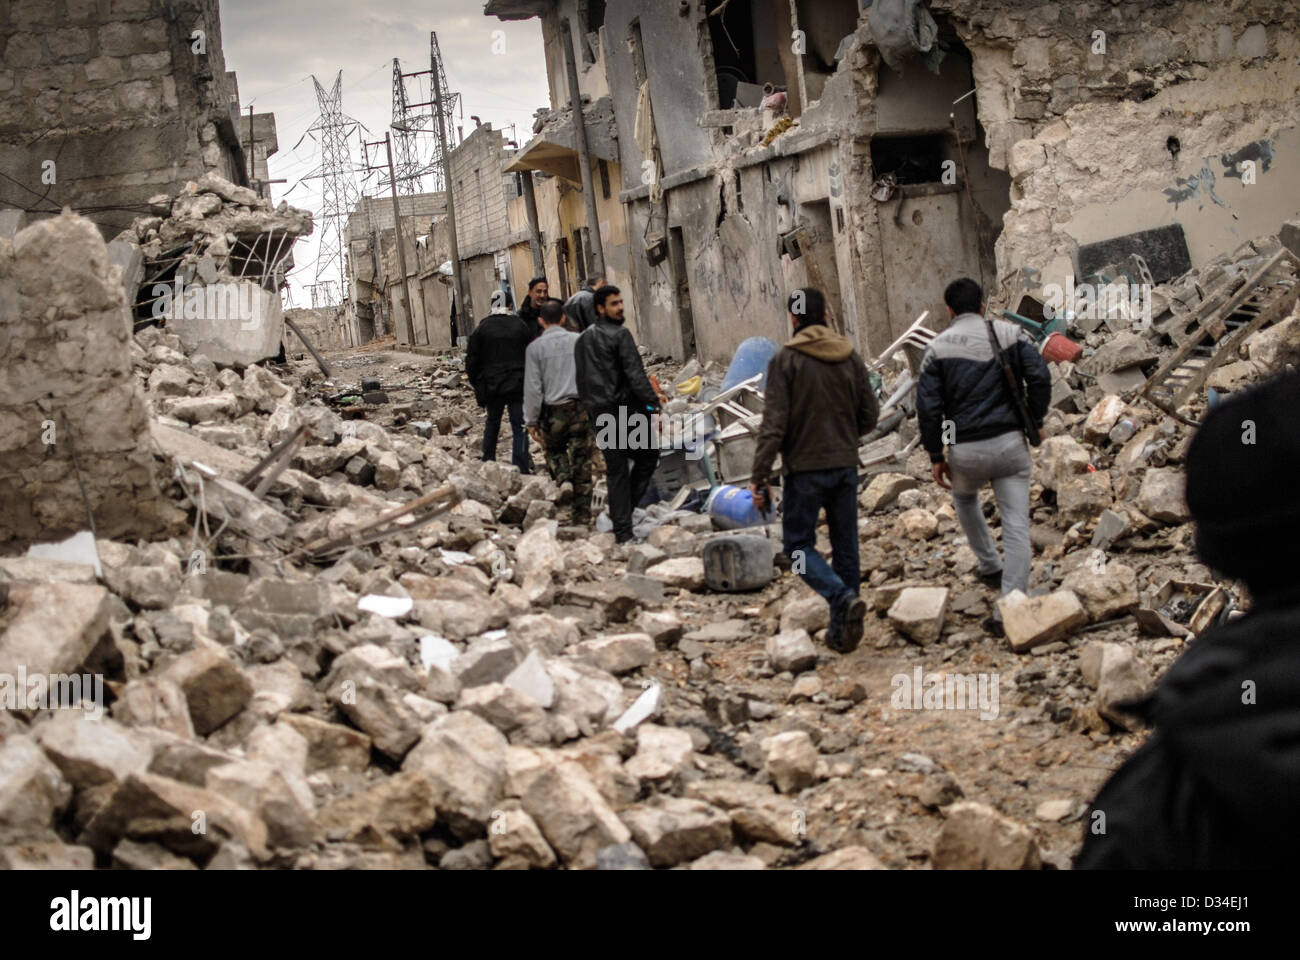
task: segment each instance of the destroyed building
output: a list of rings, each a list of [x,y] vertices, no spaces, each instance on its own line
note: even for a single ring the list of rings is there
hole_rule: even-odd
[[[26,0],[5,5],[0,14],[0,174],[0,206],[28,211],[29,217],[57,214],[64,206],[84,212],[110,240],[146,208],[149,198],[160,193],[173,194],[208,170],[240,186],[266,173],[249,173],[247,117],[242,120],[236,91],[225,65],[217,0],[121,0],[108,4],[75,0],[59,3]],[[254,117],[253,156],[274,148],[274,122]]]
[[[1098,786],[1147,736],[1128,708],[1202,633],[1250,608],[1251,597],[1196,558],[1182,469],[1198,421],[1221,397],[1300,364],[1300,224],[1288,178],[1297,74],[1294,25],[1285,6],[1110,3],[1087,7],[1018,3],[661,2],[491,0],[489,14],[541,17],[553,102],[517,153],[485,124],[467,139],[452,181],[466,288],[477,315],[543,264],[556,294],[579,283],[601,247],[606,278],[628,285],[647,365],[701,445],[664,448],[634,545],[566,519],[555,482],[481,457],[481,421],[460,353],[442,342],[453,280],[436,195],[361,203],[348,238],[351,276],[381,324],[363,332],[346,309],[287,312],[300,333],[281,328],[278,289],[311,216],[205,169],[171,189],[156,185],[110,245],[91,219],[67,211],[0,233],[0,867],[86,869],[1069,869]],[[831,613],[780,554],[780,526],[717,506],[746,481],[764,400],[761,373],[735,377],[737,344],[756,333],[783,338],[785,290],[803,281],[826,285],[840,325],[859,342],[883,415],[860,449],[857,532],[867,613],[863,645],[844,656],[825,646]],[[1052,368],[1052,395],[1030,487],[1031,589],[1002,598],[977,577],[977,561],[917,439],[911,399],[915,356],[942,323],[936,299],[950,270],[981,275],[1033,337]],[[1142,277],[1150,313],[1046,311],[1050,283]],[[578,104],[592,161],[584,174],[564,78],[571,58],[588,102]],[[881,23],[889,9],[935,20],[926,51]],[[64,678],[20,704],[15,676]],[[361,347],[362,334],[392,334],[412,351]],[[739,570],[713,559],[743,539],[750,553]],[[425,321],[402,324],[407,282]],[[1005,637],[980,625],[998,607]]]
[[[402,344],[451,348],[449,328],[451,289],[442,268],[449,255],[446,226],[446,199],[442,192],[398,196],[404,261],[397,253],[392,200],[386,197],[362,197],[347,219],[345,229],[350,307],[353,315],[348,332],[349,345],[357,345],[390,333]],[[413,302],[413,322],[408,325],[405,295],[408,288]],[[402,271],[403,261],[407,273],[404,281]]]
[[[1275,234],[1295,214],[1297,67],[1293,6],[1284,2],[1210,5],[986,3],[958,0],[865,6],[854,0],[744,0],[650,4],[577,0],[489,0],[485,14],[503,19],[540,18],[553,105],[569,103],[563,44],[571,38],[581,94],[594,105],[607,96],[614,112],[633,290],[640,342],[662,354],[724,359],[747,335],[783,336],[785,292],[805,281],[825,289],[838,325],[868,353],[878,352],[925,311],[942,325],[944,282],[963,273],[980,279],[991,294],[1035,293],[1136,252],[1149,252],[1158,283],[1256,236]],[[912,38],[895,15],[915,12],[923,28]],[[764,83],[778,95],[764,108]]]

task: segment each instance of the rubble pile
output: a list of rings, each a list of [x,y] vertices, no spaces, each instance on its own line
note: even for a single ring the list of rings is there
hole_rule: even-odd
[[[1034,468],[1032,593],[1001,599],[1007,637],[991,638],[978,628],[998,598],[974,578],[975,560],[921,450],[869,467],[860,495],[863,586],[871,611],[863,646],[846,658],[826,650],[827,606],[788,570],[749,594],[708,592],[701,550],[716,534],[708,515],[660,509],[643,543],[616,547],[611,534],[566,526],[553,482],[477,456],[479,437],[458,357],[420,358],[365,384],[378,365],[359,352],[339,357],[330,381],[306,357],[236,370],[186,346],[174,332],[150,325],[98,357],[124,408],[149,429],[138,444],[170,509],[184,518],[161,534],[99,531],[95,565],[36,555],[0,557],[0,675],[102,675],[106,711],[14,707],[0,714],[0,864],[78,868],[723,869],[1038,868],[1067,866],[1087,798],[1138,740],[1122,703],[1148,687],[1188,639],[1243,599],[1194,559],[1179,469],[1192,428],[1122,393],[1106,394],[1081,372],[1127,342],[1114,335],[1063,376],[1072,404],[1057,403]],[[993,678],[976,705],[921,710],[923,676]],[[1296,313],[1244,344],[1255,376],[1289,361]],[[51,230],[76,231],[51,220],[19,235],[18,257]],[[717,374],[654,364],[666,386]],[[42,517],[51,487],[16,492]],[[131,490],[129,470],[100,478]],[[1154,362],[1170,347],[1142,338]]]

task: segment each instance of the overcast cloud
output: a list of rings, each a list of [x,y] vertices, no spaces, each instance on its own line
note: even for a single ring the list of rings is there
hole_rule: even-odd
[[[311,138],[299,141],[318,113],[312,73],[328,88],[340,68],[343,72],[343,110],[370,129],[361,133],[369,140],[382,140],[391,120],[392,58],[399,57],[403,73],[429,69],[429,33],[436,30],[450,89],[461,93],[465,133],[474,129],[473,114],[523,145],[530,137],[534,109],[549,105],[539,19],[508,22],[483,16],[484,0],[378,0],[364,4],[349,0],[223,0],[221,7],[223,48],[227,69],[237,71],[242,108],[275,112],[280,150],[270,158],[271,177],[289,181],[273,186],[273,197],[319,213],[321,201],[321,181],[299,179],[320,165],[319,147]],[[310,306],[306,285],[314,281],[318,232],[295,247],[296,268],[289,281],[294,305]],[[427,76],[407,79],[408,102],[429,100]],[[505,31],[505,54],[492,54],[492,32]],[[379,194],[377,173],[358,186],[368,195]],[[351,140],[356,162],[360,166],[359,138]]]

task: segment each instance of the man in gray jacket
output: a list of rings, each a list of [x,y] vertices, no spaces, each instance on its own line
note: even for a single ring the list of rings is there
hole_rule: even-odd
[[[561,486],[561,503],[567,491],[572,496],[572,522],[585,525],[591,522],[590,507],[594,478],[595,440],[586,408],[579,399],[575,370],[575,346],[580,336],[564,328],[564,313],[559,299],[548,299],[540,306],[539,317],[542,333],[527,347],[524,394],[524,418],[533,437],[543,447],[548,468],[554,481]]]

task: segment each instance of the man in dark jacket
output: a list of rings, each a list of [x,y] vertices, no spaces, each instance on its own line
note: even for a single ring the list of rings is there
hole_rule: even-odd
[[[1300,536],[1300,501],[1292,484],[1300,471],[1300,440],[1295,429],[1295,411],[1300,408],[1300,374],[1288,373],[1225,401],[1207,416],[1186,453],[1186,502],[1196,527],[1196,549],[1202,560],[1221,576],[1242,581],[1253,603],[1247,615],[1210,628],[1193,640],[1148,696],[1126,709],[1155,727],[1145,742],[1103,786],[1085,819],[1083,845],[1074,866],[1083,869],[1229,869],[1290,868],[1300,854],[1300,834],[1288,826],[1300,804],[1300,566],[1294,546]]]
[[[602,280],[595,278],[588,278],[583,289],[572,295],[563,305],[567,328],[580,333],[596,321],[596,312],[594,302],[594,290],[603,284]]]
[[[863,361],[849,341],[826,327],[824,295],[814,287],[792,291],[787,304],[795,335],[770,361],[766,376],[764,411],[751,472],[751,492],[758,509],[766,509],[769,476],[778,451],[783,465],[783,547],[796,572],[830,604],[831,617],[826,644],[844,654],[853,650],[861,640],[866,607],[859,595],[860,579],[857,502],[860,438],[876,426],[879,410]],[[833,561],[829,566],[816,549],[817,521],[825,508]]]
[[[548,284],[545,276],[538,276],[530,280],[528,290],[518,314],[523,320],[528,331],[530,340],[535,339],[540,335],[541,331],[538,319],[541,306],[548,298]]]
[[[494,297],[494,311],[478,324],[468,340],[465,369],[478,402],[487,411],[482,448],[482,460],[496,460],[496,448],[503,412],[508,410],[512,434],[512,463],[524,473],[531,473],[527,431],[523,411],[525,352],[531,340],[524,322],[507,305],[505,294]]]
[[[923,356],[917,391],[917,413],[922,444],[930,455],[935,482],[952,491],[956,514],[977,561],[978,580],[1004,594],[1027,589],[1030,571],[1029,492],[1032,464],[1020,415],[990,341],[981,287],[973,279],[963,278],[950,283],[944,295],[952,323],[930,343]],[[1039,433],[1051,398],[1051,376],[1041,355],[1023,330],[1008,321],[991,321],[999,347],[1010,363],[1023,390],[1033,429]],[[979,490],[990,481],[998,504],[1005,562],[1000,557],[979,503]],[[983,621],[985,631],[1002,636],[1000,613]]]
[[[593,292],[597,320],[580,335],[575,348],[576,383],[580,399],[587,408],[606,464],[608,507],[617,543],[625,543],[633,539],[632,512],[644,495],[659,460],[657,422],[650,416],[658,414],[659,400],[646,375],[632,335],[623,325],[623,302],[619,288],[607,284]]]

